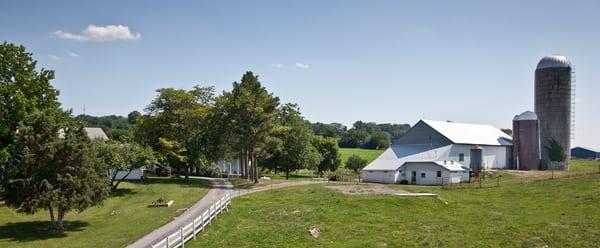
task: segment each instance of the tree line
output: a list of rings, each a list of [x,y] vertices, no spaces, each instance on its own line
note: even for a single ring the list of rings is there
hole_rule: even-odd
[[[410,124],[395,124],[385,123],[379,124],[371,122],[356,121],[350,129],[339,123],[333,123],[327,124],[318,122],[310,124],[312,130],[315,135],[334,138],[338,141],[340,147],[347,148],[383,149],[388,148],[392,141],[404,134],[410,128]]]

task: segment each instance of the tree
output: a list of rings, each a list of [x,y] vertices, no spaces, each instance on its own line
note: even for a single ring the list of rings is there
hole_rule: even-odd
[[[156,161],[151,148],[147,146],[143,146],[135,143],[123,143],[111,141],[110,142],[98,141],[94,143],[99,158],[100,158],[107,170],[107,174],[109,175],[111,191],[116,191],[117,187],[124,179],[128,177],[133,170],[143,167],[147,167],[153,165]],[[116,177],[119,171],[124,171],[127,173],[120,178]]]
[[[91,148],[91,142],[87,136],[82,124],[71,123],[65,113],[50,113],[36,112],[19,127],[14,146],[12,146],[13,158],[6,171],[7,179],[3,181],[5,191],[3,196],[7,205],[22,213],[33,214],[43,209],[49,211],[53,231],[63,232],[64,215],[71,210],[83,211],[88,208],[102,203],[107,195],[107,188],[106,171],[93,155]]]
[[[352,128],[342,135],[341,139],[340,140],[340,147],[344,147],[353,148],[361,147],[365,142],[367,138],[369,135],[369,133],[363,129],[360,129]]]
[[[137,111],[133,111],[129,113],[127,117],[128,123],[132,125],[135,125],[137,120],[141,115],[141,113]]]
[[[341,161],[338,144],[335,138],[324,137],[316,135],[312,137],[312,144],[320,154],[322,159],[319,163],[317,168],[317,172],[322,178],[325,171],[334,171],[338,168],[341,163]]]
[[[166,165],[183,169],[186,181],[189,177],[190,168],[196,168],[201,161],[206,161],[206,157],[211,157],[200,141],[206,141],[208,127],[209,113],[214,104],[214,88],[195,86],[190,90],[168,88],[158,89],[158,95],[147,108],[148,114],[137,118],[137,124],[135,132],[136,139],[142,143],[151,146],[157,153],[159,161]]]
[[[367,165],[367,161],[364,159],[356,155],[351,155],[346,162],[346,168],[353,170],[356,174],[357,173],[363,168]]]
[[[390,138],[389,138],[387,133],[381,131],[377,131],[369,137],[368,141],[365,143],[363,147],[369,149],[386,149],[389,147],[390,143]]]
[[[312,133],[308,124],[301,115],[296,104],[286,104],[278,108],[278,113],[277,124],[272,134],[271,139],[278,139],[277,145],[269,146],[276,149],[268,151],[269,158],[261,160],[263,164],[272,169],[278,171],[283,171],[286,175],[286,179],[289,179],[290,172],[304,168],[316,168],[322,160],[320,153],[312,144]]]
[[[314,123],[311,123],[310,126],[312,130],[314,135],[316,135],[326,137],[338,138],[342,135],[339,133],[337,128],[331,124],[327,124],[318,122]]]
[[[279,98],[274,96],[263,87],[258,79],[252,72],[248,71],[243,76],[240,82],[234,82],[232,92],[223,92],[223,95],[216,100],[216,107],[219,111],[219,115],[218,119],[222,119],[225,127],[223,136],[227,138],[227,142],[233,151],[237,151],[242,165],[242,176],[248,179],[252,179],[256,184],[258,181],[258,161],[267,158],[269,155],[266,151],[269,145],[269,138],[274,129],[279,103]]]
[[[37,110],[42,111],[57,109],[60,105],[57,99],[59,92],[53,88],[50,82],[54,77],[54,71],[44,69],[36,70],[37,61],[32,58],[32,54],[27,52],[24,46],[18,46],[4,42],[0,46],[0,178],[2,178],[2,169],[9,161],[11,156],[8,148],[13,144],[16,136],[16,131],[20,122],[24,121],[28,116]]]
[[[501,129],[501,131],[502,131],[507,134],[507,135],[512,136],[513,132],[512,129]]]
[[[550,161],[555,162],[563,162],[566,160],[566,156],[564,148],[562,146],[556,139],[553,138],[548,140],[548,143],[545,147],[546,151],[548,152]]]

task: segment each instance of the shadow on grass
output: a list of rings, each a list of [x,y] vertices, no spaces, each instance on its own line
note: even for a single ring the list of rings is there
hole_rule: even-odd
[[[133,184],[145,185],[156,184],[173,184],[182,186],[187,187],[191,187],[210,188],[211,186],[210,182],[206,180],[198,178],[189,178],[187,182],[184,178],[178,178],[156,177],[151,177],[143,181],[127,181]]]
[[[139,193],[131,189],[127,188],[118,188],[114,191],[110,192],[110,196],[119,197],[130,195],[136,194]]]
[[[65,221],[64,223],[65,233],[57,233],[50,230],[50,221],[29,221],[27,222],[22,222],[10,223],[0,226],[0,240],[5,240],[21,242],[25,242],[58,238],[64,238],[71,232],[76,232],[83,231],[88,224],[87,222],[79,221]]]

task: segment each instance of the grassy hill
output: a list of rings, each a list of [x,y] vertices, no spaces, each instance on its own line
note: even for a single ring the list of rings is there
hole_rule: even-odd
[[[378,157],[385,150],[375,150],[356,148],[340,148],[340,150],[342,161],[342,165],[344,165],[348,158],[352,155],[356,155],[362,158],[367,160],[368,162],[369,163]]]
[[[108,198],[102,206],[88,209],[81,213],[73,212],[68,213],[65,218],[65,234],[54,234],[49,231],[49,215],[47,211],[41,211],[34,215],[22,215],[6,207],[0,207],[0,247],[123,247],[171,220],[175,216],[179,214],[176,210],[189,207],[199,199],[208,191],[209,185],[208,181],[193,178],[189,184],[182,180],[161,178],[151,179],[148,184],[125,182],[121,184],[119,193]],[[147,205],[162,196],[174,200],[173,206],[166,208],[148,208]]]
[[[189,243],[186,247],[401,247],[541,247],[545,245],[552,247],[600,247],[600,173],[534,181],[480,189],[470,188],[450,188],[417,186],[420,190],[438,193],[441,198],[405,198],[389,195],[366,194],[362,195],[348,195],[316,185],[289,188],[254,194],[234,199],[231,211],[223,215],[196,241]],[[313,227],[319,228],[321,233],[317,239],[309,236],[307,230]],[[390,188],[401,188],[403,185],[394,185]]]

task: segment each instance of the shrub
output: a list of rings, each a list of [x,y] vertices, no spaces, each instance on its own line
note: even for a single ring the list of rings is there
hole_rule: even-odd
[[[171,175],[171,167],[169,166],[157,166],[155,170],[156,175],[158,176],[167,177]]]

